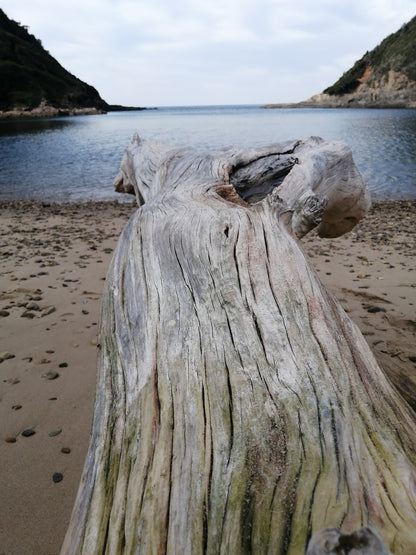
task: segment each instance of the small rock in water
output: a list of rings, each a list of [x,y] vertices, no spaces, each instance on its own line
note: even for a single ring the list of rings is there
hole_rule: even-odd
[[[0,316],[2,317],[6,317],[10,315],[10,313],[6,310],[0,310]]]
[[[27,429],[23,431],[21,435],[24,437],[28,437],[33,436],[36,432],[32,429]]]
[[[15,410],[16,411],[21,409],[23,407],[21,406],[23,405],[17,404],[12,406],[12,410]]]
[[[58,472],[55,472],[52,478],[54,483],[58,483],[62,481],[63,479],[63,474]]]
[[[411,362],[416,363],[416,356],[412,355],[408,357]]]
[[[62,447],[61,452],[65,454],[67,454],[71,453],[71,449],[68,447]]]
[[[68,367],[68,363],[67,362],[63,362],[59,364],[59,368],[64,368]]]
[[[49,437],[55,437],[59,435],[60,433],[61,435],[62,429],[57,429],[55,430],[54,430],[50,432],[49,433]]]
[[[55,371],[50,371],[45,374],[42,375],[42,377],[47,379],[49,380],[53,380],[59,377],[59,373]]]

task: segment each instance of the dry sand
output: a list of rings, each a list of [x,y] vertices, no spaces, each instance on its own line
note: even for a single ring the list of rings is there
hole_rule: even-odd
[[[135,209],[134,203],[96,203],[61,205],[30,202],[1,202],[0,207],[0,356],[0,481],[0,555],[53,555],[59,553],[78,486],[87,449],[95,395],[98,326],[100,302],[106,271],[122,227]],[[381,365],[416,408],[416,225],[416,200],[376,203],[366,219],[344,237],[330,240],[320,239],[312,234],[303,240],[305,248],[321,277],[362,331]]]

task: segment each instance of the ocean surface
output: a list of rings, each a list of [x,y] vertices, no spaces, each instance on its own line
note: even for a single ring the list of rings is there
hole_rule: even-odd
[[[34,199],[59,202],[93,200],[131,200],[130,195],[121,195],[113,192],[113,181],[119,170],[123,152],[136,131],[143,138],[181,146],[191,146],[213,149],[232,146],[250,147],[288,140],[306,138],[312,135],[320,136],[327,140],[339,140],[348,144],[352,150],[356,165],[364,176],[374,199],[416,198],[416,110],[348,109],[267,109],[251,106],[177,107],[152,109],[134,112],[113,112],[105,115],[13,120],[0,120],[0,199]]]

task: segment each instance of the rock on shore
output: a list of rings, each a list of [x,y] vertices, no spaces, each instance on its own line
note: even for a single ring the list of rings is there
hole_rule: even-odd
[[[86,115],[91,115],[104,114],[107,112],[94,107],[79,108],[65,109],[52,106],[42,102],[38,107],[31,110],[16,110],[0,111],[0,118],[9,118],[32,117],[50,117],[63,116]]]

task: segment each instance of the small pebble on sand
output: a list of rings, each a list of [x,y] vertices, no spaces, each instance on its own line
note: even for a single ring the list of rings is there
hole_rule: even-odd
[[[36,310],[34,311],[40,310],[40,308],[38,304],[35,302],[31,301],[27,303],[26,308],[29,310]]]
[[[44,309],[41,314],[42,318],[44,316],[46,316],[56,311],[56,308],[53,306],[51,306]]]
[[[0,352],[0,362],[2,362],[5,360],[7,360],[15,357],[16,356],[12,353],[7,351],[2,351],[4,352]]]
[[[54,380],[59,377],[59,373],[55,371],[50,371],[45,374],[42,375],[42,377],[47,379],[50,380]]]
[[[36,315],[32,312],[28,312],[26,311],[21,314],[22,319],[23,318],[25,318],[32,319],[36,317]]]
[[[15,437],[9,436],[10,437],[6,437],[5,440],[6,443],[16,443],[16,441],[17,441]]]
[[[385,312],[387,311],[383,308],[378,306],[372,306],[366,310],[368,311],[366,312],[373,313],[381,312]]]

